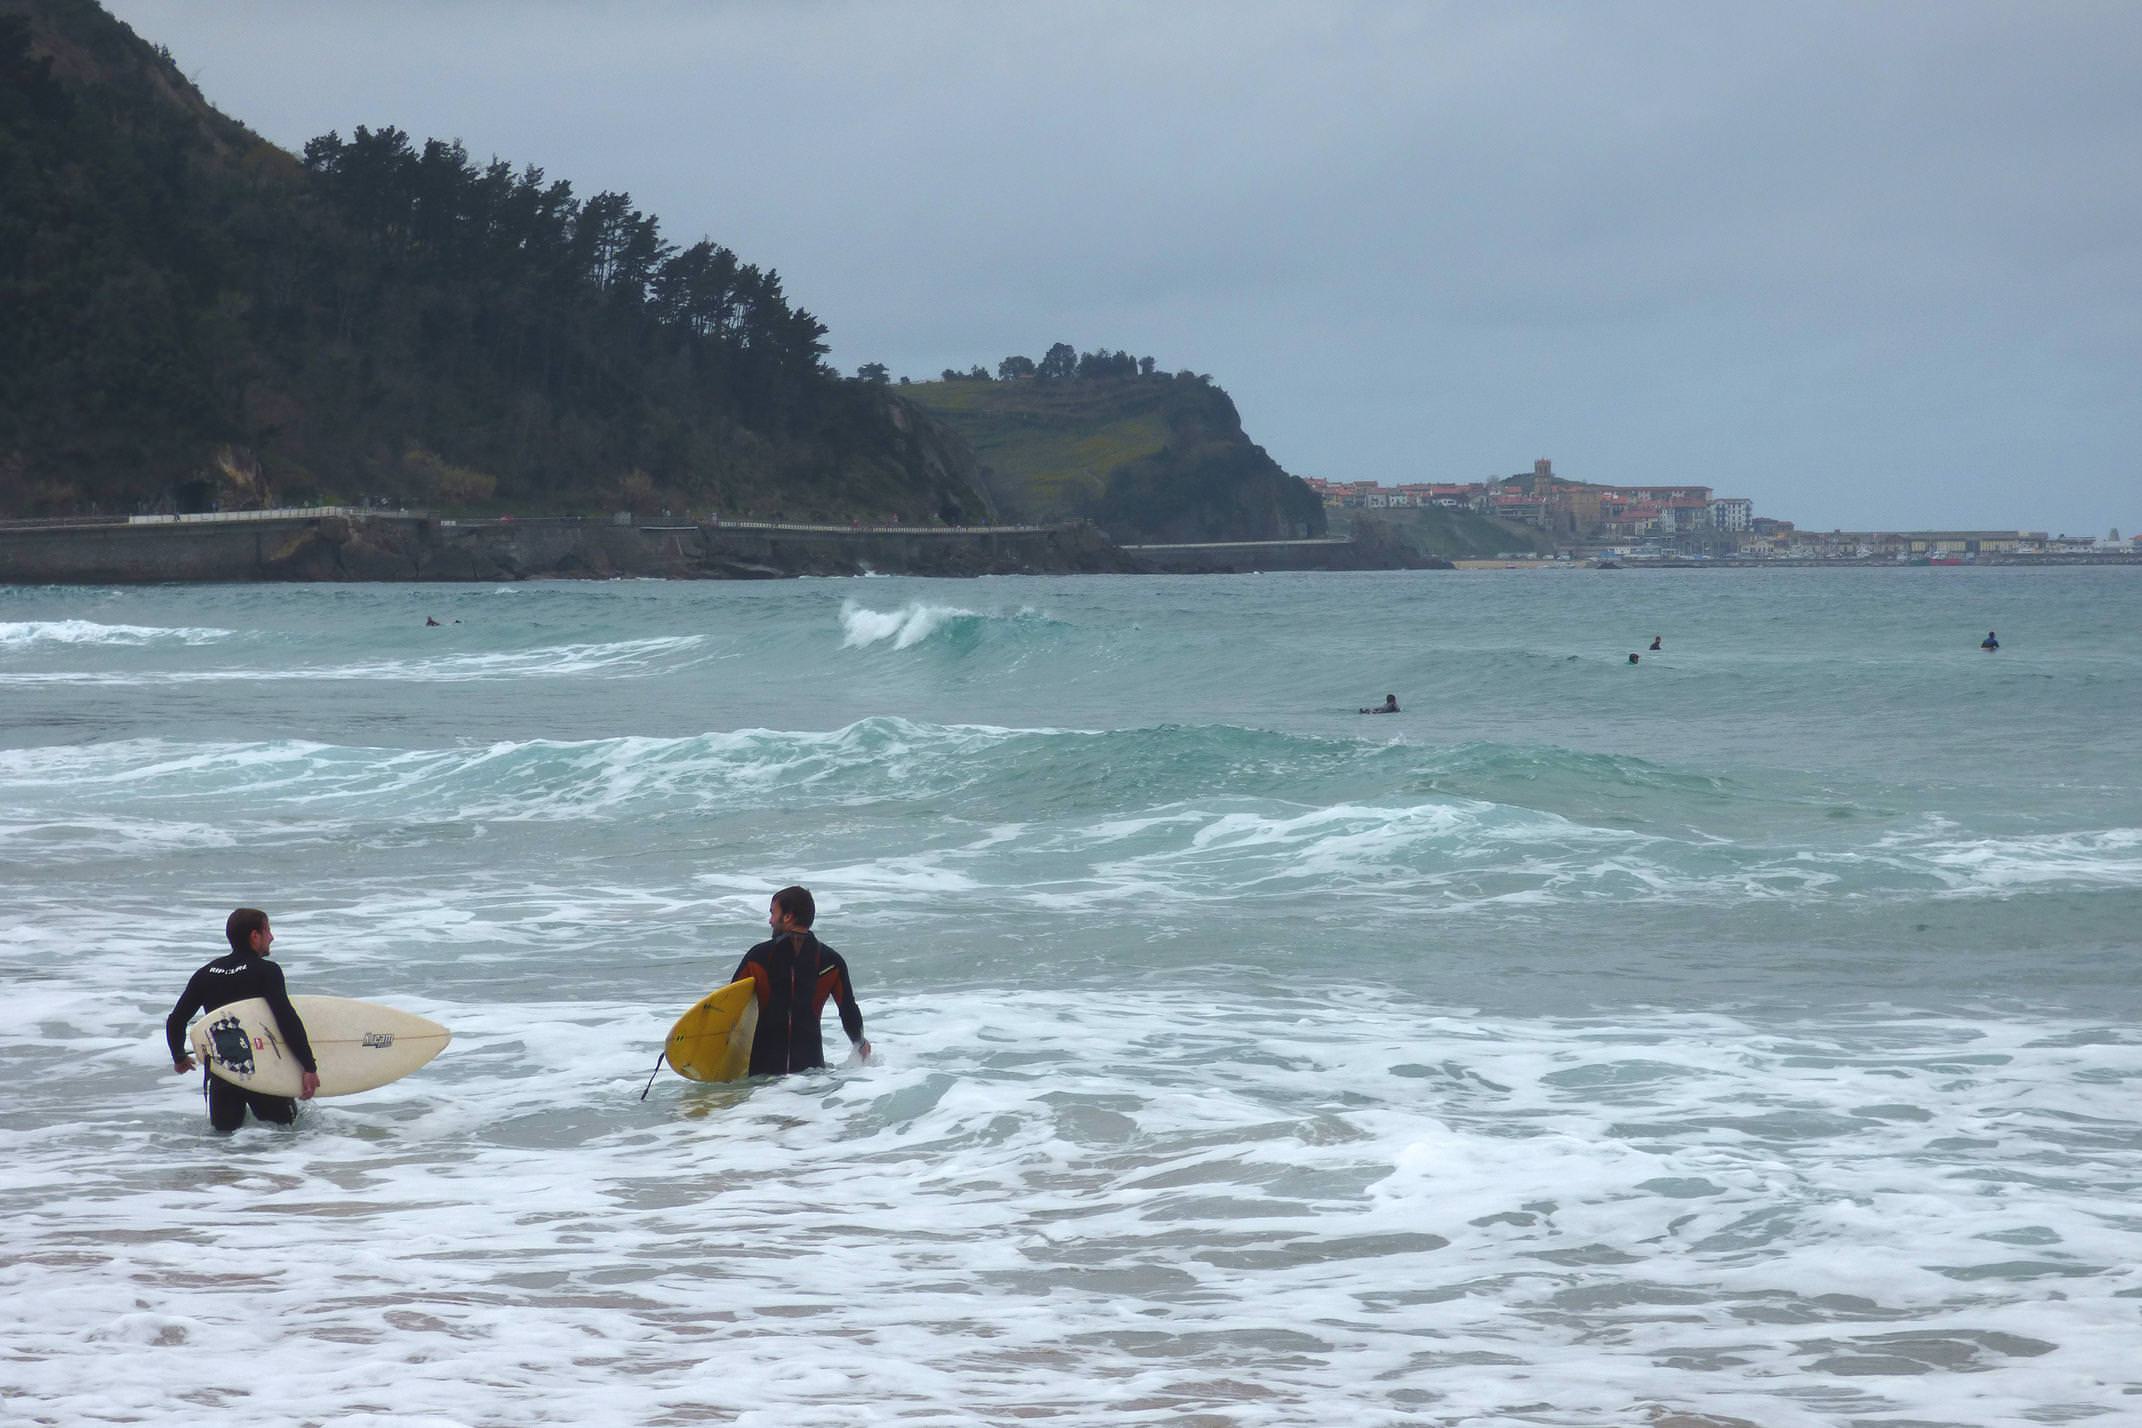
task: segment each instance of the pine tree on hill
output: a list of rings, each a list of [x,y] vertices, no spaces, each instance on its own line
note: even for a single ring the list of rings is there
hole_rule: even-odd
[[[821,515],[947,509],[981,519],[990,508],[967,455],[879,384],[844,380],[825,366],[825,324],[786,296],[780,275],[708,239],[679,246],[622,191],[581,196],[534,165],[474,160],[458,142],[413,140],[393,125],[318,136],[296,160],[212,110],[163,53],[84,0],[0,0],[0,307],[0,513],[389,495],[426,503],[487,497],[524,508],[602,511],[623,500]],[[257,473],[235,490],[230,471]]]

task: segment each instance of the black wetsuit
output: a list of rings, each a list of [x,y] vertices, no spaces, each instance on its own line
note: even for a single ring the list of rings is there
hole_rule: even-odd
[[[753,947],[742,957],[732,980],[755,979],[760,1010],[749,1069],[751,1075],[772,1075],[825,1066],[820,1026],[821,1009],[830,995],[836,1002],[843,1028],[852,1043],[863,1040],[864,1025],[847,967],[840,955],[809,932],[783,934]]]
[[[235,952],[205,964],[192,976],[166,1021],[167,1040],[174,1065],[189,1054],[185,1039],[186,1025],[194,1013],[257,997],[269,1003],[290,1052],[305,1071],[317,1071],[307,1033],[286,992],[283,971],[265,957],[248,952]],[[261,1120],[287,1124],[296,1119],[296,1099],[250,1091],[209,1074],[204,1067],[204,1078],[212,1123],[218,1131],[233,1131],[242,1123],[248,1108]]]

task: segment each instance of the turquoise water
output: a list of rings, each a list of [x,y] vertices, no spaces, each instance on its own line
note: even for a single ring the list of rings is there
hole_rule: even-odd
[[[1509,572],[1227,577],[0,590],[0,962],[19,1016],[1,1035],[12,1345],[43,1414],[158,1418],[172,1387],[315,1419],[362,1411],[445,1422],[879,1421],[1627,1423],[1666,1411],[1774,1423],[2049,1421],[2142,1414],[2131,1351],[2142,1301],[2136,931],[2142,924],[2142,788],[2131,762],[2142,684],[2142,570]],[[293,988],[393,1001],[457,1029],[442,1060],[395,1088],[318,1105],[296,1132],[209,1136],[193,1083],[159,1072],[161,1015],[237,903],[270,909]],[[818,891],[822,934],[851,960],[878,1060],[740,1092],[645,1080],[667,1024],[761,935],[767,892],[795,880]],[[199,1266],[256,1241],[273,1262],[240,1286]],[[300,1382],[247,1381],[264,1336]],[[340,1343],[398,1371],[345,1372]],[[1388,691],[1405,713],[1361,718]]]

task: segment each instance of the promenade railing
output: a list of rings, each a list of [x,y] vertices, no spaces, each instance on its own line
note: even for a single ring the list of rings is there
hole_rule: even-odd
[[[664,514],[620,519],[616,516],[514,515],[439,518],[440,525],[456,527],[528,525],[625,526],[684,529],[825,534],[884,534],[920,536],[1034,534],[1076,529],[1086,524],[1078,521],[1047,524],[953,525],[854,522],[842,523],[741,519],[718,515]],[[297,520],[336,517],[363,519],[430,520],[433,514],[423,509],[327,505],[209,512],[0,518],[0,530],[103,526],[159,526]]]

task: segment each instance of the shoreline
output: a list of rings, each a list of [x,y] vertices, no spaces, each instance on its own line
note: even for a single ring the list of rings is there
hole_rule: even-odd
[[[297,582],[473,582],[636,577],[707,580],[764,579],[877,574],[968,578],[987,574],[1232,573],[1265,570],[1349,570],[1438,567],[1400,550],[1352,538],[1119,546],[1090,523],[973,527],[874,527],[672,518],[511,517],[456,519],[421,513],[327,508],[168,517],[93,517],[0,523],[0,583],[24,585]]]
[[[1613,561],[1525,556],[1447,561],[1389,542],[1344,538],[1117,544],[1090,523],[972,527],[880,526],[647,518],[534,517],[442,518],[425,513],[328,508],[161,517],[94,517],[0,522],[0,585],[303,582],[463,582],[631,578],[744,580],[882,574],[953,578],[998,574],[1217,574],[1424,569],[1468,571],[2069,568],[2142,565],[2142,554],[2008,555],[1961,562],[1764,558]]]
[[[1984,557],[1968,561],[1945,561],[1880,559],[1848,560],[1780,558],[1677,560],[1652,560],[1617,562],[1614,568],[1626,570],[1661,569],[1690,570],[1718,568],[1739,569],[1891,569],[2075,568],[2132,565],[2142,565],[2142,554],[2107,552],[2098,554],[2068,555],[2031,555]]]

